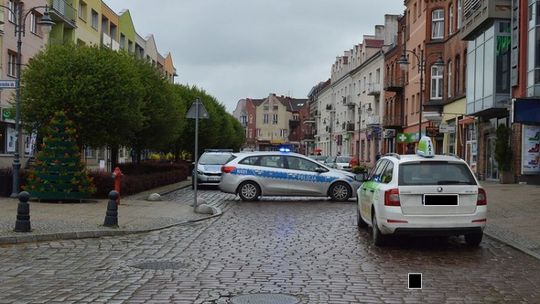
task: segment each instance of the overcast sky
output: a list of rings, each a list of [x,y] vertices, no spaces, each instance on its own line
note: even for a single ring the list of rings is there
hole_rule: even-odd
[[[339,55],[362,41],[363,35],[372,35],[376,24],[384,24],[384,14],[403,14],[403,0],[191,0],[162,0],[158,1],[138,0],[104,0],[117,13],[123,9],[129,9],[137,32],[144,37],[153,33],[159,52],[164,56],[170,51],[177,71],[176,83],[196,85],[215,97],[232,113],[238,100],[246,97],[255,98],[264,98],[270,93],[304,99],[314,85],[329,78],[331,66]]]

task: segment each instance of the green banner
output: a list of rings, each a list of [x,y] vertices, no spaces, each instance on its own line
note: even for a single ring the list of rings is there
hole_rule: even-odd
[[[418,133],[398,133],[397,137],[396,135],[397,141],[399,143],[411,143],[416,142],[416,134]]]
[[[2,108],[1,111],[2,116],[2,120],[15,120],[16,113],[14,108]]]

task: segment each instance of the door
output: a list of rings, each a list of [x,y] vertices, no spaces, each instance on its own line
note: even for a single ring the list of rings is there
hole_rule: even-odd
[[[498,165],[495,159],[495,143],[496,137],[492,135],[488,135],[486,139],[486,179],[489,180],[498,180]]]
[[[289,190],[289,195],[298,196],[302,195],[309,196],[316,196],[325,195],[330,184],[330,180],[326,178],[327,172],[316,172],[317,168],[324,168],[314,161],[294,156],[287,156],[287,175]]]
[[[378,189],[383,173],[388,161],[384,159],[377,162],[375,169],[372,172],[368,181],[364,182],[361,186],[361,205],[360,203],[361,212],[365,219],[371,221],[371,206],[373,203],[375,193]]]
[[[288,182],[286,173],[284,156],[276,155],[265,155],[259,157],[258,163],[258,167],[254,167],[255,174],[262,189],[262,195],[286,195],[288,191]]]

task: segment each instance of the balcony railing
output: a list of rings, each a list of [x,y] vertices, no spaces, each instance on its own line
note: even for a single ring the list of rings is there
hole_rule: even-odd
[[[347,123],[346,124],[346,131],[351,132],[355,131],[355,124],[350,122],[349,122]]]
[[[400,78],[396,78],[394,79],[389,79],[385,82],[384,86],[384,90],[388,91],[399,92],[403,90],[404,84],[403,80]]]
[[[366,125],[376,125],[380,124],[380,117],[376,115],[371,115],[373,116],[368,116],[365,121]]]
[[[60,19],[72,28],[75,28],[76,21],[75,20],[76,15],[76,11],[71,4],[64,0],[53,0],[50,12],[51,12],[51,17],[56,20]]]
[[[402,115],[397,115],[391,116],[385,115],[382,120],[383,127],[400,127],[404,126],[404,123]]]
[[[376,95],[380,95],[380,91],[381,91],[380,87],[380,83],[372,83],[368,85],[367,91],[367,95],[371,95],[375,96]]]

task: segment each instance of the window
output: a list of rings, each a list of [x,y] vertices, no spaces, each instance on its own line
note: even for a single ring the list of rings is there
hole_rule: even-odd
[[[263,124],[268,124],[269,122],[269,114],[265,113],[263,116]]]
[[[16,64],[17,60],[16,58],[17,56],[15,52],[9,51],[8,52],[8,66],[7,75],[9,76],[16,77]]]
[[[370,180],[376,182],[380,182],[386,165],[387,165],[388,161],[386,160],[382,160],[377,163],[377,164],[371,175]]]
[[[273,107],[273,111],[278,111],[278,105],[274,105]]]
[[[417,3],[414,3],[413,7],[414,7],[413,12],[414,16],[413,14],[413,21],[416,21],[418,14]]]
[[[268,111],[269,110],[269,106],[268,105],[264,105],[263,108],[264,111]]]
[[[8,20],[11,22],[15,23],[16,18],[15,15],[17,12],[17,8],[16,8],[14,0],[10,0],[8,3],[8,9],[9,7],[10,11],[8,11]]]
[[[87,159],[90,158],[95,158],[94,152],[95,152],[92,148],[88,147],[85,150],[85,156]]]
[[[458,31],[461,27],[462,19],[462,0],[457,0],[457,20],[456,24]]]
[[[240,161],[239,162],[240,164],[251,165],[257,165],[259,158],[258,156],[253,156],[251,157],[247,157]]]
[[[443,76],[442,67],[432,66],[431,71],[431,99],[442,99],[443,93],[442,95],[443,83]]]
[[[454,9],[452,4],[450,4],[449,9],[449,28],[449,35],[453,33],[454,31]]]
[[[257,137],[260,137],[262,133],[261,130],[262,129],[256,129],[257,135]]]
[[[120,48],[123,49],[125,48],[126,38],[127,37],[123,34],[120,34]],[[153,67],[155,65],[154,60],[152,63]]]
[[[37,34],[37,18],[38,18],[35,12],[32,12],[30,15],[30,29],[31,33]]]
[[[240,115],[240,121],[242,125],[246,125],[247,123],[247,117],[246,115],[242,115],[241,117]]]
[[[80,1],[79,3],[78,10],[78,17],[83,20],[86,21],[87,19],[87,5],[84,1]]]
[[[456,95],[458,95],[462,93],[461,89],[461,85],[460,80],[461,82],[460,71],[461,73],[460,66],[460,58],[458,55],[455,60],[455,87]]]
[[[99,15],[96,11],[92,9],[91,13],[92,15],[92,26],[94,29],[98,29]]]
[[[432,12],[432,39],[440,39],[444,38],[444,10],[442,9],[437,9]]]
[[[278,124],[278,114],[273,114],[273,124]]]
[[[462,163],[455,163],[443,161],[423,161],[418,163],[401,164],[399,168],[399,185],[403,186],[412,185],[446,185],[450,184],[455,185],[477,185],[473,176],[466,164]]]
[[[297,157],[288,156],[287,159],[288,164],[288,168],[292,170],[297,170],[314,172],[318,168],[323,168],[319,166],[319,165],[312,161]]]
[[[288,130],[286,129],[280,129],[280,137],[281,137],[283,138],[288,136]]]
[[[275,168],[285,168],[284,163],[284,158],[285,157],[281,156],[267,155],[269,156],[260,156],[259,159],[259,165],[261,166]]]
[[[411,110],[410,113],[412,114],[414,113],[414,109],[416,104],[415,95],[413,95],[412,98]]]
[[[450,60],[448,63],[448,75],[447,73],[448,80],[448,84],[447,88],[448,92],[448,96],[449,98],[453,96],[452,75],[453,70],[452,63]]]
[[[389,183],[392,181],[393,171],[393,164],[392,162],[388,162],[388,164],[384,170],[382,174],[381,181],[381,183]]]

